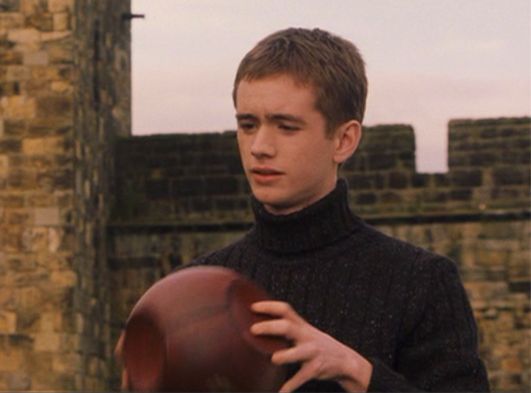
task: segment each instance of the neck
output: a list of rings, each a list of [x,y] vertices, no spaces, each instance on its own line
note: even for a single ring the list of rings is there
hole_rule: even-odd
[[[268,250],[279,253],[295,253],[314,250],[333,243],[349,235],[362,223],[350,210],[348,204],[348,190],[346,181],[340,179],[333,190],[315,203],[302,209],[288,214],[278,215],[271,212],[253,197],[253,209],[256,221],[253,233],[259,245]]]

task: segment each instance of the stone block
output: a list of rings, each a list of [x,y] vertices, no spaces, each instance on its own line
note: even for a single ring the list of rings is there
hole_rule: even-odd
[[[41,332],[60,332],[62,328],[62,312],[58,311],[49,311],[47,312],[43,312],[40,317],[39,326]]]
[[[32,217],[30,213],[25,209],[21,210],[9,210],[5,212],[5,221],[10,225],[31,225],[32,219]]]
[[[22,14],[13,12],[0,12],[0,31],[4,29],[7,30],[15,29],[24,27],[24,19]]]
[[[6,155],[0,155],[0,178],[6,178],[8,174],[8,156]],[[1,152],[1,147],[0,150]]]
[[[71,82],[61,81],[53,81],[50,86],[51,90],[56,93],[65,94],[71,94],[73,91],[73,86]]]
[[[13,96],[20,95],[20,82],[8,82],[4,83],[0,83],[0,96]]]
[[[31,78],[35,80],[47,81],[62,80],[69,79],[68,75],[63,75],[65,74],[65,70],[55,65],[50,65],[48,66],[35,67],[31,69]]]
[[[54,13],[61,12],[73,12],[74,8],[74,0],[48,0],[48,9],[49,11]]]
[[[38,13],[30,15],[26,18],[26,27],[33,27],[37,29],[41,32],[48,32],[53,30],[53,18],[52,14],[48,13]]]
[[[61,342],[61,337],[59,334],[52,332],[40,332],[34,335],[34,350],[38,352],[44,352],[48,351],[52,352],[56,352],[60,350]]]
[[[46,51],[37,51],[35,52],[28,52],[24,53],[24,59],[23,61],[24,65],[33,66],[39,66],[46,65],[49,63],[49,59],[48,54]]]
[[[493,181],[496,186],[511,185],[516,185],[529,184],[529,168],[521,168],[510,166],[505,167],[495,168],[492,171],[492,175]]]
[[[0,101],[0,105],[3,110],[3,114],[4,118],[8,119],[26,119],[33,118],[36,113],[36,107],[34,98],[30,98],[23,96],[12,96],[10,97],[2,97]]]
[[[432,177],[432,175],[428,174],[424,174],[414,173],[412,176],[411,180],[412,184],[413,187],[418,188],[427,187]]]
[[[433,190],[426,190],[421,194],[422,196],[422,200],[423,202],[434,203],[442,203],[447,201],[448,199],[448,193],[443,191]]]
[[[26,15],[36,14],[40,14],[44,13],[48,11],[47,6],[47,0],[21,0],[21,5],[20,10]]]
[[[41,38],[41,33],[37,29],[33,28],[24,28],[20,29],[13,29],[8,31],[8,40],[14,42],[18,44],[35,44],[40,42]]]
[[[36,188],[37,185],[35,173],[32,171],[16,169],[11,169],[8,174],[7,181],[7,186],[12,189],[21,190],[28,190]]]
[[[6,334],[14,333],[16,332],[17,322],[17,316],[15,312],[9,311],[0,311],[0,334]]]
[[[53,29],[56,31],[62,31],[69,30],[70,28],[70,14],[66,12],[59,12],[53,14]]]
[[[468,160],[471,166],[491,167],[495,165],[499,160],[499,156],[492,152],[474,152],[469,155]]]
[[[440,174],[438,173],[433,175],[434,182],[436,187],[445,187],[450,185],[450,179],[448,175],[446,174]]]
[[[68,64],[72,64],[74,59],[74,49],[72,44],[72,40],[67,40],[55,41],[49,42],[45,44],[45,48],[49,54],[50,64],[55,64],[59,65],[62,64],[66,65]],[[62,32],[57,32],[57,34],[65,34]]]
[[[11,374],[16,371],[23,365],[24,359],[24,354],[23,350],[15,347],[6,348],[6,340],[0,353],[0,373],[4,372],[8,372]]]
[[[375,170],[390,169],[395,167],[397,162],[396,157],[394,154],[377,153],[373,153],[368,156],[368,168],[371,170]]]
[[[77,275],[74,271],[68,270],[61,270],[57,271],[52,271],[51,276],[51,281],[55,286],[62,287],[72,287],[76,285],[78,281]]]
[[[376,203],[377,201],[377,197],[375,193],[361,193],[357,195],[356,196],[356,204],[365,205],[371,205]]]
[[[82,359],[80,355],[75,353],[67,353],[54,358],[52,364],[52,369],[54,372],[64,374],[64,373],[73,374],[77,372],[83,372],[82,365]]]
[[[0,63],[4,66],[22,65],[23,61],[23,56],[21,52],[13,50],[7,51],[0,50]]]
[[[399,189],[407,188],[408,184],[409,177],[407,173],[395,172],[391,172],[388,176],[388,184],[390,188]]]
[[[238,179],[232,176],[220,176],[216,177],[206,177],[204,181],[204,191],[209,195],[233,195],[239,193],[239,188]]]
[[[56,253],[59,249],[62,243],[64,232],[60,229],[53,228],[49,228],[48,231],[48,250],[52,253]]]
[[[482,185],[482,172],[479,170],[457,170],[451,172],[449,174],[452,185],[462,187],[474,187]]]
[[[5,119],[2,123],[3,123],[3,131],[5,136],[8,137],[17,137],[23,135],[26,129],[26,121],[23,119],[13,120],[9,119]]]
[[[69,37],[72,37],[72,32],[68,31],[54,31],[52,32],[42,33],[41,36],[42,41],[45,42],[55,41],[62,40]]]
[[[21,65],[8,65],[6,69],[5,81],[9,82],[14,81],[26,81],[30,79],[31,75],[31,70],[29,67]],[[20,97],[21,99],[25,97]]]
[[[15,12],[19,11],[20,7],[20,0],[2,0],[2,11],[5,12]]]
[[[23,250],[27,252],[42,252],[47,250],[48,244],[48,234],[46,228],[39,228],[32,227],[28,228],[24,228],[21,239]]]
[[[48,136],[50,137],[36,138],[25,138],[22,143],[22,150],[24,154],[31,155],[39,155],[60,154],[64,152],[64,145],[65,141],[63,137],[59,136]]]
[[[44,208],[49,207],[55,204],[55,199],[54,195],[48,192],[44,192],[41,190],[36,191],[27,196],[26,200],[28,206],[37,207],[42,207]]]
[[[25,199],[23,194],[19,194],[11,193],[8,195],[2,195],[0,192],[0,206],[2,206],[6,208],[9,207],[13,207],[17,208],[24,207],[24,203]]]
[[[28,137],[38,137],[57,136],[61,136],[67,134],[71,134],[73,127],[73,118],[37,118],[28,122],[27,127],[27,133]]]
[[[11,391],[30,391],[32,384],[32,380],[30,375],[24,372],[18,371],[13,373],[9,373],[6,378],[7,382],[7,389]]]
[[[62,221],[60,215],[59,208],[55,207],[47,207],[43,208],[34,208],[34,224],[37,226],[56,226],[61,225]]]
[[[385,204],[393,204],[402,203],[403,201],[401,194],[393,192],[384,192],[381,196],[381,202]]]
[[[72,106],[73,102],[73,97],[67,96],[56,95],[52,96],[42,96],[37,98],[37,112],[39,116],[46,117],[46,116],[53,117],[69,117],[73,116]]]

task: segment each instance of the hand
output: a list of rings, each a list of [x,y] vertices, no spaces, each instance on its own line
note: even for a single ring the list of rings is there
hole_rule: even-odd
[[[251,333],[258,335],[267,335],[282,336],[294,343],[292,347],[275,352],[270,360],[275,364],[280,365],[290,363],[301,362],[301,369],[280,388],[280,392],[291,392],[311,379],[330,380],[335,380],[346,390],[352,392],[367,391],[372,372],[372,364],[351,348],[339,342],[325,333],[312,326],[296,313],[289,304],[277,301],[262,301],[252,304],[251,308],[255,313],[267,314],[278,318],[256,323],[251,326]]]
[[[125,335],[123,331],[122,331],[115,347],[114,352],[115,359],[118,361],[118,364],[123,366],[121,374],[121,390],[124,391],[129,390],[128,381],[128,376],[127,371],[125,367],[125,365],[122,365],[123,359],[123,349],[124,337]]]

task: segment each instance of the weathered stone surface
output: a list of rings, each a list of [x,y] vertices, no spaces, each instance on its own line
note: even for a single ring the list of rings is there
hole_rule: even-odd
[[[74,8],[74,0],[48,0],[48,7],[49,11],[54,13],[59,12],[72,12]]]
[[[48,13],[39,13],[30,15],[26,19],[26,25],[29,27],[33,27],[42,32],[48,32],[53,30],[53,16]]]
[[[9,311],[0,311],[0,334],[6,334],[15,333],[16,331],[17,320],[17,316],[15,312]]]
[[[25,138],[22,143],[22,150],[24,154],[31,155],[59,154],[64,152],[64,146],[65,142],[64,138],[60,136],[56,137],[51,135],[50,137],[38,138]]]
[[[47,4],[47,0],[19,0],[21,1],[21,5],[20,9],[25,15],[40,14],[46,13],[48,10]]]
[[[2,97],[0,100],[0,106],[3,111],[5,117],[13,120],[16,119],[27,119],[31,118],[35,116],[36,110],[35,99],[27,98],[23,96],[12,96],[10,97]]]
[[[37,100],[37,109],[39,116],[46,117],[46,116],[53,117],[68,117],[72,116],[72,101],[71,97],[66,96],[49,96],[47,97],[39,97]]]
[[[60,215],[59,208],[55,207],[45,207],[41,208],[34,208],[34,224],[37,226],[56,226],[61,224],[61,220]]]
[[[60,334],[52,332],[43,332],[35,334],[35,342],[34,347],[37,352],[43,351],[44,352],[55,352],[59,350],[61,346],[61,338]]]
[[[55,31],[65,31],[70,29],[70,14],[66,12],[58,12],[53,14],[53,27]]]
[[[15,391],[26,391],[30,390],[31,386],[31,377],[27,373],[21,372],[14,372],[8,376],[6,385],[8,390]]]
[[[47,65],[49,62],[49,57],[47,52],[45,51],[38,51],[36,52],[28,52],[24,53],[24,59],[23,61],[24,65],[33,66],[38,66]]]

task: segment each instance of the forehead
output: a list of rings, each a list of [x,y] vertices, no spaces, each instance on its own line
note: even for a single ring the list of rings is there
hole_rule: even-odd
[[[238,112],[250,109],[267,109],[271,111],[286,110],[315,110],[316,97],[315,90],[310,84],[301,83],[289,75],[281,74],[255,79],[244,79],[239,82],[236,92],[236,108]]]

